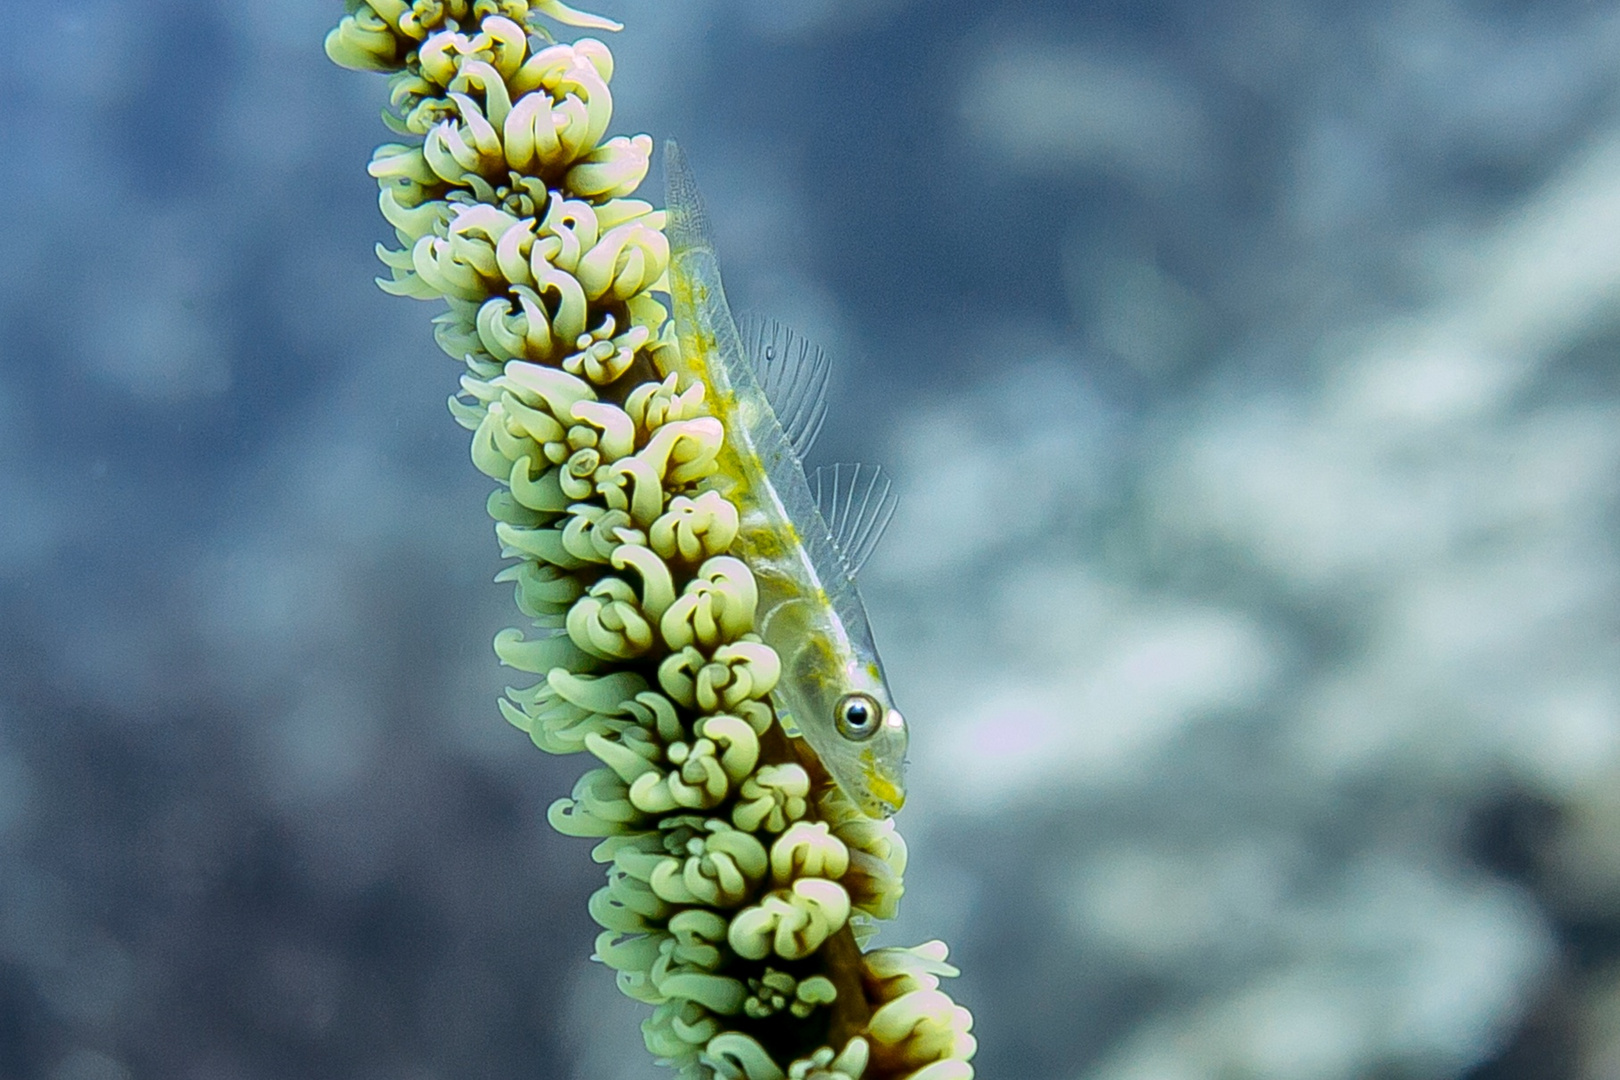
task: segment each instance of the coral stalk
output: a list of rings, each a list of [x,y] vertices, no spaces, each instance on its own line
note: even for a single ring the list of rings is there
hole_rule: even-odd
[[[860,951],[900,899],[906,851],[892,821],[869,818],[843,795],[802,741],[785,733],[770,697],[782,676],[781,658],[754,633],[758,591],[750,566],[736,555],[740,515],[722,475],[726,427],[706,408],[704,384],[686,377],[665,298],[670,253],[664,212],[633,196],[650,167],[651,138],[611,136],[613,54],[599,39],[555,43],[535,17],[596,30],[618,26],[553,0],[363,0],[326,37],[327,55],[349,69],[390,73],[388,124],[402,140],[378,147],[369,166],[400,247],[379,247],[389,293],[447,302],[434,333],[442,349],[467,367],[449,409],[472,434],[472,462],[500,485],[487,502],[519,609],[533,624],[495,637],[498,658],[538,680],[507,692],[500,711],[543,751],[598,759],[547,817],[561,833],[600,840],[593,852],[609,879],[588,904],[603,929],[595,948],[625,994],[654,1007],[643,1028],[648,1049],[689,1078],[736,1080],[969,1080],[970,1016],[939,990],[939,977],[953,975],[943,943]]]

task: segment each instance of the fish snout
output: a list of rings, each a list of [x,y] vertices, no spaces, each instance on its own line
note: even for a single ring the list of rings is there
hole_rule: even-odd
[[[905,793],[894,781],[875,770],[868,770],[867,785],[868,796],[863,807],[868,816],[876,818],[890,817],[901,809],[905,802]]]

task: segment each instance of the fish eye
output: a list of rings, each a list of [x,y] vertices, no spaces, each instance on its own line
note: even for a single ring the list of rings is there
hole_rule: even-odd
[[[879,728],[883,711],[882,706],[869,695],[857,692],[844,695],[835,708],[835,719],[838,730],[848,738],[859,740],[870,738]]]

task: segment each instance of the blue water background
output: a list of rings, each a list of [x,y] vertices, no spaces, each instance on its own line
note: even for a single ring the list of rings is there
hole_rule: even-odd
[[[734,301],[798,325],[840,360],[817,461],[880,460],[894,472],[904,508],[865,577],[872,620],[913,729],[909,896],[887,943],[949,939],[989,1080],[1616,1080],[1620,1050],[1620,5],[1586,0],[1440,2],[947,0],[601,0],[618,18],[615,131],[680,137],[707,192]],[[458,371],[431,343],[428,306],[378,292],[372,244],[388,237],[366,170],[385,84],[329,65],[319,47],[339,3],[0,2],[0,166],[10,198],[0,239],[0,1080],[651,1079],[634,1006],[594,963],[585,903],[602,869],[542,819],[585,762],[546,758],[500,719],[493,634],[516,620],[462,432],[444,410]]]

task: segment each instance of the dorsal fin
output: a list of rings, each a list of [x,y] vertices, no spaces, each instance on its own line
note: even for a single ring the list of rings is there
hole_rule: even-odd
[[[811,475],[811,486],[819,509],[850,577],[855,577],[870,556],[893,516],[898,502],[891,483],[879,467],[843,464],[818,468]]]
[[[757,377],[797,457],[803,462],[819,434],[827,414],[827,396],[831,363],[822,349],[777,321],[744,314],[739,328]]]

